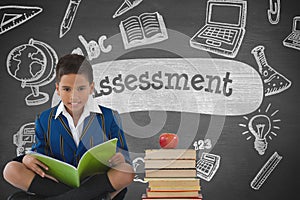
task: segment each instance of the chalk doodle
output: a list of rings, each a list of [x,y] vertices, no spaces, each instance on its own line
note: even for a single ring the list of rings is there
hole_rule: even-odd
[[[212,143],[210,139],[206,139],[204,140],[199,140],[194,142],[193,145],[195,150],[198,151],[196,150],[211,149],[212,147]]]
[[[296,49],[296,50],[300,50],[300,16],[297,16],[293,18],[293,25],[292,32],[284,39],[283,44],[284,46]]]
[[[262,77],[264,84],[265,96],[268,96],[280,93],[288,89],[291,85],[291,81],[290,81],[284,76],[272,68],[267,62],[264,51],[265,47],[260,45],[260,46],[255,47],[251,52],[254,56],[259,67],[259,71]]]
[[[206,19],[205,27],[204,25],[191,39],[190,42],[190,46],[202,50],[204,50],[227,57],[233,58],[236,57],[244,37],[246,31],[245,28],[246,24],[247,6],[247,1],[227,0],[210,0],[207,2]]]
[[[113,18],[115,18],[122,15],[123,14],[128,11],[132,9],[138,5],[143,1],[141,0],[124,0],[124,1],[121,5],[117,10],[113,16]]]
[[[168,39],[167,30],[163,18],[158,12],[153,13],[144,13],[139,16],[132,16],[120,22],[119,26],[125,49],[127,49],[139,46],[160,42]]]
[[[88,42],[85,39],[82,35],[79,35],[78,37],[83,46],[84,46],[88,56],[89,61],[90,60],[92,60],[96,58],[99,58],[101,54],[101,52],[105,53],[109,53],[112,49],[112,46],[110,45],[104,46],[104,41],[108,38],[104,35],[102,35],[98,40],[98,44],[96,41],[92,40]],[[71,52],[73,53],[81,55],[84,55],[83,51],[79,47],[75,49]]]
[[[276,152],[273,153],[273,154],[264,165],[257,174],[251,182],[250,185],[253,189],[257,190],[261,189],[260,188],[267,179],[269,176],[273,171],[281,160],[283,158]]]
[[[61,21],[60,32],[59,37],[62,38],[71,28],[73,22],[76,15],[76,13],[80,4],[81,0],[70,0],[64,16],[62,22]]]
[[[244,116],[243,118],[248,121],[247,125],[245,124],[239,124],[239,126],[249,129],[241,134],[245,135],[249,133],[253,135],[255,137],[254,146],[254,147],[260,155],[264,154],[268,146],[268,142],[267,139],[272,140],[272,136],[277,136],[277,135],[274,131],[274,129],[278,130],[281,128],[275,123],[281,122],[281,120],[276,118],[277,119],[272,119],[276,117],[275,116],[279,111],[280,110],[276,110],[270,114],[270,110],[271,104],[269,104],[264,112],[263,112],[259,109],[257,114],[256,114],[249,119],[248,117]],[[253,137],[248,135],[247,140],[249,140]]]
[[[143,179],[145,178],[140,177],[141,172],[144,172],[144,159],[140,157],[135,158],[132,162],[132,163],[134,170],[135,174],[134,181],[137,182],[146,183],[148,182]]]
[[[31,146],[34,144],[35,140],[35,123],[31,122],[33,123],[27,123],[20,127],[20,128],[13,136],[13,145],[14,143],[17,147],[16,152],[17,156],[23,155],[24,154],[31,150]]]
[[[49,94],[45,93],[39,91],[39,87],[47,84],[51,82],[55,77],[55,66],[58,61],[57,55],[53,49],[47,44],[38,40],[30,39],[28,44],[23,44],[14,48],[10,52],[7,57],[7,69],[10,76],[21,82],[21,88],[30,87],[32,94],[28,95],[25,99],[26,104],[29,106],[39,105],[45,103],[49,100]]]
[[[280,19],[280,0],[269,0],[269,8],[267,12],[268,16],[268,19],[271,24],[278,24],[278,23]],[[273,15],[275,15],[275,19],[273,19]]]
[[[38,7],[22,6],[13,5],[10,5],[6,6],[0,6],[0,17],[1,21],[0,28],[0,34],[2,34],[24,23],[37,15],[42,12],[42,8]]]
[[[198,177],[203,179],[207,181],[210,181],[214,176],[218,169],[220,165],[220,156],[214,154],[208,153],[203,152],[200,158],[200,160],[198,160],[196,165],[197,175]]]

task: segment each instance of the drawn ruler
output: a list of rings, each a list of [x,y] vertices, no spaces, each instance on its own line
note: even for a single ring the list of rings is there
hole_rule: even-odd
[[[0,25],[0,34],[2,34],[16,27],[32,18],[38,14],[42,11],[42,8],[38,7],[19,6],[13,5],[9,5],[11,6],[1,6],[0,9],[1,24]]]

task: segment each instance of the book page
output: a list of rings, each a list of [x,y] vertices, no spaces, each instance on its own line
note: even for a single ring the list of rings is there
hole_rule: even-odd
[[[117,137],[113,139],[108,141],[107,141],[96,146],[90,149],[82,156],[80,160],[77,168],[67,163],[51,157],[35,152],[30,152],[31,155],[35,157],[40,161],[47,165],[49,169],[46,173],[54,177],[60,181],[72,187],[80,187],[80,181],[84,178],[95,173],[104,172],[109,169],[108,161],[116,152]]]
[[[73,187],[79,186],[80,182],[77,170],[75,167],[67,163],[51,157],[35,152],[29,152],[29,154],[35,157],[47,166],[48,166],[49,170],[44,172],[54,177],[61,182]]]
[[[145,13],[140,16],[140,21],[141,21],[144,32],[146,38],[150,38],[155,36],[155,35],[159,34],[163,36],[162,28],[160,23],[162,23],[164,22],[159,19],[159,15],[156,11],[155,13]]]
[[[130,43],[136,41],[140,41],[144,39],[144,37],[140,22],[138,18],[139,17],[133,16],[123,21],[121,21],[121,24],[124,30],[124,34],[123,32],[122,35],[125,35],[128,43]]]
[[[90,149],[82,156],[80,160],[77,168],[80,179],[81,180],[86,177],[93,174],[107,171],[109,168],[109,164],[108,160],[116,153],[116,150],[117,138],[115,138],[100,144]]]

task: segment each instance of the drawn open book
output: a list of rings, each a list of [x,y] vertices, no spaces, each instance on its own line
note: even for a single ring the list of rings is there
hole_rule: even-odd
[[[34,156],[43,163],[48,166],[49,170],[46,173],[54,177],[61,182],[73,187],[80,187],[80,181],[84,178],[93,174],[107,171],[109,168],[108,161],[116,152],[117,137],[110,140],[93,147],[86,152],[81,158],[78,164],[77,168],[69,164],[53,158],[36,152],[30,152],[30,154]]]
[[[144,13],[139,16],[132,16],[120,22],[120,25],[119,25],[124,45],[125,49],[127,49],[138,46],[155,43],[168,39],[168,36],[164,21],[162,17],[158,12],[153,12],[155,13]]]

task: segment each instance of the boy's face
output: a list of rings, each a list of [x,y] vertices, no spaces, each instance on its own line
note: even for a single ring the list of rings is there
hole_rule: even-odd
[[[92,93],[94,89],[94,83],[90,84],[88,80],[86,75],[82,74],[68,74],[62,76],[60,82],[56,84],[56,90],[62,101],[66,109],[70,114],[72,116],[80,116],[83,111],[84,106],[86,103],[90,94],[92,94]]]

